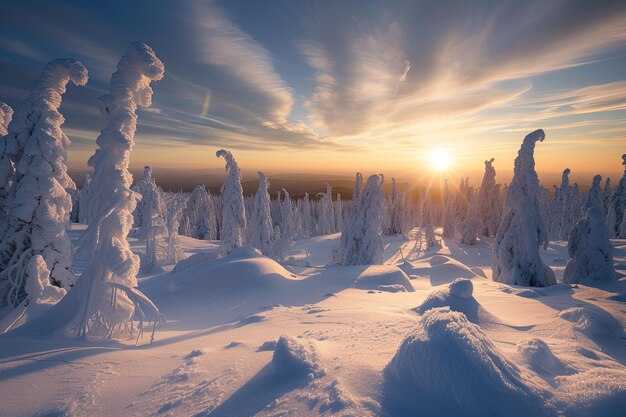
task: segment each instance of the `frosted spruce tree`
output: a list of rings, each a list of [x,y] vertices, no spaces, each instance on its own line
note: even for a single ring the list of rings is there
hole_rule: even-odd
[[[142,272],[148,273],[153,271],[157,267],[166,259],[167,255],[166,241],[167,231],[166,225],[161,210],[163,205],[162,194],[155,181],[148,177],[148,180],[142,184],[141,190],[142,194],[141,200],[143,203],[140,215],[141,223],[138,232],[138,237],[145,242],[146,248],[145,256],[142,261],[141,268]],[[134,213],[138,213],[135,209]]]
[[[537,141],[543,141],[545,137],[543,130],[536,130],[525,137],[514,163],[514,175],[508,189],[501,222],[496,237],[493,252],[493,281],[513,285],[542,287],[554,285],[556,281],[553,271],[542,262],[539,253],[539,247],[547,248],[548,242],[548,234],[546,225],[540,209],[539,194],[540,184],[535,170],[534,149]]]
[[[580,198],[577,185],[569,185],[569,179],[570,169],[568,168],[563,171],[561,185],[555,189],[555,195],[549,208],[549,215],[550,219],[549,226],[549,237],[553,240],[567,240],[569,232],[575,221],[580,218]]]
[[[611,178],[607,176],[603,189],[603,196],[604,212],[606,216],[606,214],[608,210],[610,198],[612,194],[611,183]]]
[[[604,222],[603,214],[600,208],[592,206],[586,213],[586,217],[577,221],[571,231],[568,241],[568,251],[571,258],[567,264],[562,280],[567,283],[575,283],[588,281],[606,281],[615,279],[615,271],[612,253],[612,248]]]
[[[134,316],[140,317],[140,335],[143,328],[143,307],[150,310],[155,324],[163,319],[158,310],[150,300],[138,290],[136,276],[139,269],[139,258],[131,250],[126,238],[133,224],[133,214],[138,196],[130,188],[133,180],[128,168],[137,122],[136,108],[151,106],[152,91],[150,83],[163,77],[164,67],[151,48],[143,43],[133,42],[128,47],[126,53],[119,61],[110,81],[109,94],[100,98],[101,111],[108,124],[101,132],[96,141],[98,147],[87,163],[94,169],[87,206],[92,220],[84,235],[81,250],[86,251],[90,259],[81,277],[62,300],[49,311],[49,318],[42,320],[37,319],[17,329],[30,334],[42,334],[62,331],[67,337],[88,338],[108,338],[132,332]]]
[[[220,252],[220,256],[227,256],[235,249],[243,246],[244,242],[244,235],[246,227],[246,218],[242,187],[241,182],[241,172],[234,158],[230,152],[224,149],[217,151],[216,156],[225,158],[226,164],[225,168],[227,173],[227,177],[221,188],[222,200],[222,219]]]
[[[453,199],[448,187],[448,183],[446,178],[444,185],[443,198],[442,221],[442,237],[453,237],[455,232],[455,221],[452,204],[453,204]]]
[[[432,199],[431,198],[430,190],[423,188],[421,193],[420,206],[420,226],[424,227],[429,224],[434,225],[436,218],[435,211]]]
[[[594,176],[594,177],[590,188],[586,195],[582,205],[582,210],[585,214],[592,207],[597,207],[603,214],[604,210],[603,193],[600,184],[603,178],[599,175]]]
[[[469,197],[470,199],[469,190],[470,192],[469,183],[469,178],[461,178],[459,186],[453,204],[453,210],[455,221],[458,222],[464,219],[466,215],[469,204]]]
[[[495,181],[496,172],[493,166],[494,158],[485,161],[485,172],[477,198],[478,207],[476,212],[480,218],[482,235],[487,236],[495,236],[497,232],[501,216],[501,209],[499,197],[499,189]]]
[[[609,233],[609,237],[613,238],[617,237],[622,238],[626,238],[626,235],[620,235],[620,226],[626,210],[626,154],[622,155],[624,170],[624,174],[620,181],[615,188],[608,201],[608,209],[606,217],[606,223]]]
[[[479,198],[479,194],[471,190],[470,202],[468,207],[468,211],[464,219],[459,222],[456,227],[455,237],[455,241],[460,244],[473,245],[477,243],[479,235],[480,235],[482,230],[482,225],[480,213]]]
[[[326,192],[317,194],[320,198],[319,203],[319,209],[318,234],[322,235],[334,233],[336,231],[334,223],[334,214],[332,198],[332,187],[327,182],[326,187]]]
[[[302,202],[301,207],[302,228],[302,232],[303,238],[308,239],[313,235],[315,227],[311,213],[311,208],[310,203],[309,194],[305,192]]]
[[[167,231],[166,244],[166,253],[167,251],[166,259],[168,265],[175,265],[179,260],[179,234],[180,220],[182,216],[182,211],[185,205],[185,199],[182,193],[176,193],[170,200],[167,205],[168,207],[166,218],[166,227]]]
[[[368,180],[359,198],[353,215],[349,220],[342,232],[338,254],[340,258],[339,262],[343,265],[382,264],[383,260],[382,220],[384,215],[385,198],[382,190],[381,177],[373,174]]]
[[[343,206],[343,202],[340,193],[336,193],[336,197],[333,210],[335,215],[334,217],[335,227],[336,230],[342,230],[344,225]]]
[[[36,255],[41,255],[49,272],[49,280],[54,285],[68,289],[74,282],[74,275],[69,269],[71,261],[71,243],[65,231],[71,210],[71,198],[66,189],[74,185],[67,173],[67,151],[70,141],[61,129],[64,119],[58,110],[69,82],[79,86],[85,85],[88,79],[87,69],[79,62],[68,58],[55,60],[47,64],[34,86],[32,93],[18,109],[8,128],[8,133],[4,138],[3,152],[0,156],[0,183],[3,187],[0,206],[2,213],[0,224],[0,306],[20,304],[27,296],[25,289],[30,279],[29,273],[34,270],[29,265]]]
[[[86,216],[86,210],[85,208],[87,205],[89,189],[89,186],[91,182],[91,175],[87,173],[84,177],[84,182],[82,187],[78,193],[79,215],[78,222],[82,224],[88,224]]]
[[[272,237],[273,231],[270,204],[270,196],[268,191],[270,183],[266,176],[263,172],[259,171],[258,173],[260,180],[259,187],[255,195],[252,215],[250,223],[248,226],[249,240],[250,245],[258,249],[266,256],[271,256],[272,250]]]
[[[140,227],[143,223],[142,218],[142,214],[144,207],[145,201],[145,197],[152,187],[152,183],[155,183],[154,179],[152,176],[152,168],[149,166],[145,166],[144,169],[143,178],[133,185],[131,189],[140,195],[141,199],[137,201],[137,206],[134,212],[134,227]]]
[[[5,136],[8,132],[8,126],[12,118],[13,114],[13,109],[8,105],[6,103],[0,102],[0,137]],[[0,145],[0,149],[3,147]]]
[[[396,179],[392,177],[392,186],[391,193],[387,202],[389,222],[389,227],[388,234],[398,234],[402,233],[402,197],[400,193],[397,188]]]
[[[186,236],[201,240],[213,240],[217,239],[216,223],[211,208],[210,200],[211,198],[204,185],[197,185],[192,192],[184,207],[181,217],[180,233]]]
[[[353,190],[352,199],[353,203],[358,200],[359,197],[361,192],[363,177],[362,179],[362,174],[358,171],[355,175],[355,182]]]

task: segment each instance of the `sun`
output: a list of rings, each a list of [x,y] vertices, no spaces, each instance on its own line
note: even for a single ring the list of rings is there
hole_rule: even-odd
[[[430,161],[432,168],[438,171],[446,170],[449,166],[450,162],[450,158],[449,153],[445,151],[440,149],[432,150],[430,157]]]

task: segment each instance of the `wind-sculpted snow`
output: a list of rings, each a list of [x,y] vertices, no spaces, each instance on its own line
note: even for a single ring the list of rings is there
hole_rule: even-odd
[[[501,211],[502,209],[499,196],[499,188],[496,184],[496,172],[493,166],[494,158],[485,161],[485,171],[478,195],[477,203],[478,207],[477,211],[481,221],[482,229],[481,233],[485,236],[495,236],[497,232],[501,217]]]
[[[324,374],[324,371],[319,364],[318,356],[315,347],[311,341],[285,336],[281,336],[276,343],[271,363],[273,371],[278,375],[285,377],[305,377],[310,375],[312,377],[318,377]]]
[[[152,91],[150,83],[163,77],[164,67],[151,48],[143,43],[134,42],[129,45],[126,53],[118,63],[117,70],[111,77],[109,94],[101,98],[101,109],[108,121],[97,140],[98,149],[88,162],[94,169],[87,206],[90,222],[84,235],[82,249],[91,257],[80,279],[61,302],[54,306],[50,313],[52,319],[46,322],[36,320],[20,328],[22,334],[45,334],[60,331],[69,337],[108,338],[120,333],[129,333],[132,329],[123,325],[131,323],[136,312],[140,319],[139,327],[142,332],[144,314],[139,305],[147,307],[155,324],[163,319],[155,305],[136,289],[139,258],[131,250],[126,238],[133,224],[133,213],[138,195],[129,189],[132,179],[128,167],[137,121],[136,109],[140,106],[150,106]]]
[[[606,222],[610,237],[626,238],[626,226],[624,229],[622,235],[621,225],[624,221],[626,210],[626,154],[622,155],[624,169],[624,173],[620,181],[615,188],[608,201],[608,211],[606,217]]]
[[[556,281],[553,271],[546,265],[542,261],[539,254],[539,247],[547,248],[548,242],[548,231],[542,212],[539,199],[540,189],[539,181],[535,171],[534,150],[536,142],[544,140],[545,134],[541,129],[527,135],[524,139],[515,161],[513,178],[507,192],[507,196],[502,218],[495,241],[493,252],[493,280],[511,285],[532,286],[542,287],[554,285]]]
[[[0,156],[0,256],[0,306],[16,306],[27,297],[25,287],[29,278],[29,271],[33,270],[29,265],[36,255],[41,255],[45,261],[50,281],[55,285],[69,288],[76,280],[69,268],[71,260],[71,246],[65,230],[72,206],[71,198],[65,189],[76,186],[67,174],[67,151],[70,141],[61,129],[64,119],[58,110],[69,82],[79,86],[85,85],[88,77],[86,68],[78,61],[67,58],[52,61],[46,65],[28,98],[21,104],[8,127],[8,134],[3,138]]]
[[[494,317],[485,310],[477,301],[473,296],[473,285],[471,280],[463,278],[458,278],[444,288],[433,290],[415,311],[422,315],[434,308],[447,307],[454,311],[460,312],[464,314],[471,323],[479,324],[487,320],[492,322],[496,321]]]
[[[598,207],[591,207],[587,212],[586,217],[576,222],[570,232],[568,242],[568,251],[571,258],[568,262],[563,275],[563,281],[567,283],[573,283],[595,281],[612,281],[616,276],[613,258],[613,248],[609,239],[602,213]]]
[[[220,238],[221,242],[220,247],[220,255],[223,256],[229,255],[235,249],[244,245],[244,234],[246,227],[246,217],[241,180],[241,172],[232,154],[228,150],[218,150],[215,156],[224,158],[226,162],[225,168],[227,173],[227,177],[221,188],[222,198],[222,222]]]
[[[586,195],[582,205],[582,213],[587,213],[588,209],[592,207],[595,207],[604,212],[603,192],[600,186],[602,179],[601,175],[597,175],[593,178],[591,187]]]
[[[415,292],[408,276],[398,267],[390,265],[371,265],[358,275],[351,287],[367,290],[374,290],[390,292]]]
[[[341,241],[338,253],[338,261],[343,265],[383,264],[383,256],[382,225],[385,201],[380,176],[372,175],[368,179],[365,187],[358,199],[355,211],[342,232]]]
[[[539,396],[524,379],[519,369],[500,352],[478,326],[470,322],[463,313],[455,312],[447,308],[436,308],[427,311],[417,325],[416,330],[406,337],[385,369],[385,408],[390,415],[467,416],[534,416],[546,414]]]
[[[255,195],[254,204],[251,222],[248,226],[249,240],[250,245],[258,249],[266,256],[270,256],[272,252],[272,220],[270,212],[270,197],[268,192],[269,182],[265,174],[259,171],[258,173],[260,180],[259,187]]]
[[[572,369],[557,357],[554,354],[546,342],[540,339],[534,338],[519,341],[516,346],[517,350],[522,357],[524,361],[531,369],[539,374],[546,376],[553,376],[573,373]]]

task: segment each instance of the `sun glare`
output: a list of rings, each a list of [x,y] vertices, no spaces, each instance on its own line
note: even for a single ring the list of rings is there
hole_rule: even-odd
[[[450,159],[449,155],[446,151],[439,149],[431,151],[431,165],[434,169],[439,171],[444,170],[448,168],[450,163]]]

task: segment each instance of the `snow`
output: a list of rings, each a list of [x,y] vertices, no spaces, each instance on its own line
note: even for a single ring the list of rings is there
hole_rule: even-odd
[[[537,130],[527,135],[524,139],[514,163],[514,175],[508,190],[501,222],[496,237],[496,242],[493,253],[493,280],[512,285],[519,285],[545,287],[556,283],[553,271],[541,261],[538,248],[548,246],[548,231],[540,205],[540,188],[538,176],[535,171],[534,152],[536,142],[542,142],[545,138],[544,130]],[[564,182],[567,177],[564,172]]]
[[[319,361],[314,344],[310,341],[306,340],[302,341],[289,336],[281,336],[278,340],[275,345],[271,362],[273,371],[278,375],[284,377],[288,377],[309,376],[313,377],[322,375],[324,371],[320,368]]]
[[[139,277],[139,289],[150,297],[169,321],[158,328],[152,345],[145,339],[135,346],[135,338],[86,342],[8,334],[0,337],[0,391],[3,413],[13,416],[52,415],[129,416],[340,415],[401,417],[411,415],[526,415],[619,416],[626,405],[626,345],[624,337],[626,280],[602,281],[591,286],[558,284],[544,289],[510,286],[485,279],[491,277],[491,251],[495,239],[486,237],[473,246],[457,245],[452,238],[441,238],[441,248],[426,248],[417,229],[406,241],[400,236],[383,236],[384,260],[382,265],[339,266],[329,262],[340,239],[339,233],[297,241],[288,251],[289,265],[282,265],[250,248],[241,247],[228,256],[218,258],[219,242],[180,237],[181,256],[188,258],[171,270]],[[565,266],[554,258],[568,258],[565,242],[554,242],[541,254],[543,262],[554,269],[560,281]],[[612,243],[618,272],[626,273],[626,241],[613,239]],[[145,251],[144,242],[132,237],[127,239],[134,254]],[[75,244],[85,230],[83,225],[73,225],[68,234]],[[393,292],[383,289],[401,283],[414,290]],[[80,274],[86,265],[78,258],[71,267]],[[37,386],[37,396],[24,390],[25,386]],[[294,369],[301,369],[288,377],[279,375]],[[472,304],[478,320],[470,320]],[[532,291],[533,298],[518,295]],[[304,246],[310,254],[308,266]],[[280,361],[282,353],[291,360]],[[439,303],[424,307],[437,298]]]
[[[450,415],[501,415],[516,416],[541,415],[540,397],[525,381],[518,367],[506,358],[478,326],[468,321],[464,314],[444,308],[436,308],[427,311],[412,333],[406,337],[385,369],[385,398],[394,414],[445,416]]]

